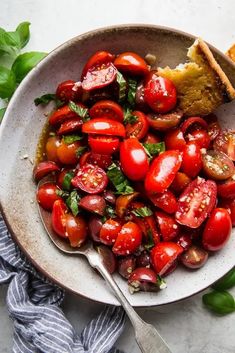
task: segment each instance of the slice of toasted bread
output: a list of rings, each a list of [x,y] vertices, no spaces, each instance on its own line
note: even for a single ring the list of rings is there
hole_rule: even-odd
[[[188,116],[197,115],[206,115],[211,113],[219,106],[224,103],[235,99],[235,90],[224,72],[215,59],[206,43],[201,39],[197,39],[189,49],[187,55],[190,60],[188,63],[178,65],[174,70],[168,67],[162,68],[158,68],[158,74],[161,76],[166,77],[172,80],[176,87],[178,95],[179,108],[183,110],[184,114]]]

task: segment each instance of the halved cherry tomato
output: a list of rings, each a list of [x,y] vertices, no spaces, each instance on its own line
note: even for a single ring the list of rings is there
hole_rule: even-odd
[[[35,181],[39,181],[40,180],[47,175],[54,172],[58,172],[60,169],[55,162],[51,161],[45,161],[41,162],[35,166],[33,172],[33,176]]]
[[[235,173],[231,178],[222,183],[217,183],[217,185],[218,195],[224,198],[229,199],[235,198]]]
[[[123,218],[127,209],[130,204],[139,194],[140,193],[136,192],[130,194],[124,195],[119,195],[116,201],[116,213],[118,217]]]
[[[206,131],[204,130],[195,130],[186,136],[189,141],[192,141],[198,144],[200,148],[206,148],[206,150],[209,146],[211,141],[210,137]]]
[[[61,199],[57,194],[57,192],[59,189],[55,184],[51,183],[47,182],[49,183],[45,183],[40,186],[37,191],[37,200],[40,205],[41,206],[46,210],[52,211],[53,205],[56,200]]]
[[[95,135],[89,135],[88,139],[88,143],[92,151],[92,152],[100,154],[107,155],[115,153],[119,148],[119,139],[116,137],[109,136]]]
[[[225,153],[213,150],[209,150],[204,154],[202,154],[203,171],[204,171],[209,178],[211,178],[215,180],[224,180],[229,178],[233,175],[235,171],[233,163]]]
[[[159,280],[156,274],[152,269],[144,267],[139,267],[133,271],[128,279],[129,289],[130,293],[138,292],[139,290],[147,292],[153,291],[154,292],[159,290],[159,286],[160,286]]]
[[[47,160],[52,161],[56,163],[60,162],[57,154],[58,147],[60,146],[60,139],[56,136],[52,136],[48,138],[46,143],[45,150],[47,158]]]
[[[106,63],[103,63],[103,64],[91,67],[87,72],[82,82],[82,89],[85,91],[90,91],[96,89],[102,88],[111,84],[116,78],[117,74],[117,70],[115,66],[110,62]]]
[[[135,137],[139,140],[143,139],[147,133],[148,131],[149,125],[145,114],[139,111],[133,111],[132,114],[133,116],[137,117],[137,121],[136,122],[132,124],[128,123],[126,126],[126,136],[129,137]]]
[[[122,108],[119,104],[113,101],[109,100],[101,100],[96,103],[90,108],[89,112],[90,116],[92,119],[96,118],[103,117],[121,122],[123,122],[124,116]]]
[[[122,72],[132,75],[137,75],[143,76],[147,74],[149,72],[148,67],[144,59],[142,58],[137,54],[133,52],[124,52],[117,56],[117,57],[114,62],[114,64],[117,68],[119,70]]]
[[[125,137],[126,132],[125,131],[124,125],[119,122],[110,119],[102,118],[97,118],[88,121],[83,124],[82,128],[82,132],[84,133],[95,134],[112,136],[116,136]]]
[[[74,217],[73,215],[67,213],[66,218],[66,234],[69,240],[72,247],[80,247],[85,241],[87,237],[88,232],[87,231],[87,225],[83,217],[79,216]]]
[[[168,113],[149,113],[146,115],[149,124],[153,129],[161,131],[166,131],[179,125],[181,119],[183,115],[183,112],[179,109],[178,109]]]
[[[167,151],[162,153],[157,157],[153,161],[147,174],[145,180],[145,188],[148,193],[162,193],[169,187],[173,180],[181,165],[181,156],[179,151]]]
[[[167,190],[161,194],[152,194],[148,195],[149,198],[154,205],[154,206],[158,207],[164,211],[170,214],[175,213],[177,208],[177,202],[176,198],[173,193],[169,190]]]
[[[215,138],[219,135],[221,131],[221,127],[218,122],[216,117],[216,120],[211,119],[213,120],[210,121],[209,119],[208,128],[208,134],[211,140],[211,141],[215,140]]]
[[[208,126],[207,122],[202,118],[200,117],[191,117],[189,118],[183,122],[180,128],[184,135],[185,133],[186,135],[186,131],[187,133],[190,127],[190,131],[188,132],[191,132],[195,130],[203,128],[203,129],[207,130]]]
[[[235,226],[235,199],[224,199],[219,202],[220,207],[227,209],[228,212],[231,218],[232,226]]]
[[[170,130],[166,133],[164,141],[165,141],[167,151],[168,150],[183,150],[186,145],[186,140],[185,142],[184,136],[182,132],[179,128],[175,128],[175,129]]]
[[[202,167],[202,160],[200,148],[195,142],[188,142],[186,146],[184,147],[182,156],[183,158],[181,167],[182,171],[190,177],[194,178],[198,175]]]
[[[61,123],[69,119],[78,119],[78,117],[77,113],[70,109],[69,105],[62,106],[64,107],[59,108],[50,115],[49,119],[49,123],[52,125],[56,125]],[[85,108],[85,106],[81,103],[77,103],[75,104],[79,107]]]
[[[77,163],[78,159],[76,152],[77,152],[78,148],[82,146],[81,142],[80,141],[76,141],[68,144],[64,142],[64,141],[62,138],[60,145],[57,150],[57,155],[58,157],[60,162],[67,165],[72,165]]]
[[[125,175],[132,180],[143,180],[147,173],[149,166],[147,155],[143,147],[137,138],[130,138],[123,141],[120,146],[120,157],[121,167]]]
[[[214,141],[213,145],[214,149],[218,151],[223,152],[231,159],[234,161],[235,161],[235,130],[226,130],[228,131],[224,131],[219,134]]]
[[[157,71],[151,71],[148,76],[145,82],[144,94],[145,100],[154,112],[161,113],[167,113],[175,107],[177,100],[177,94],[176,89],[172,81],[166,78],[158,76]]]
[[[82,197],[79,202],[79,206],[87,211],[97,214],[101,216],[104,216],[106,207],[106,203],[103,197],[99,195],[86,195]]]
[[[177,172],[173,181],[171,185],[171,187],[174,191],[178,193],[183,191],[187,185],[191,182],[191,180],[186,174],[181,172]]]
[[[158,143],[162,141],[162,140],[155,132],[154,134],[150,132],[149,131],[145,137],[144,136],[143,143]]]
[[[130,255],[123,258],[119,258],[118,261],[118,271],[121,276],[127,279],[128,279],[133,271],[136,267],[136,258],[133,256],[135,255]]]
[[[181,246],[184,250],[184,251],[189,249],[189,248],[192,244],[192,237],[188,234],[179,234],[179,235],[176,240],[176,243]]]
[[[133,222],[126,222],[122,227],[117,237],[113,247],[112,250],[116,255],[128,255],[136,251],[141,244],[142,237],[142,233],[138,225]]]
[[[121,222],[115,219],[108,219],[102,226],[100,232],[100,241],[105,244],[108,245],[113,245],[115,242],[119,233],[121,230],[122,226]]]
[[[56,95],[58,99],[62,101],[67,103],[70,101],[75,101],[81,98],[82,92],[80,87],[76,85],[75,81],[71,80],[68,80],[61,82],[58,86],[56,90]]]
[[[175,220],[174,217],[171,216],[163,212],[157,211],[155,214],[160,231],[163,241],[171,241],[177,237],[179,233],[180,229],[180,227]]]
[[[103,169],[107,169],[110,165],[112,163],[112,159],[111,155],[103,155],[95,153],[89,152],[85,152],[80,158],[79,163],[81,167],[87,164],[97,165],[99,167]]]
[[[106,51],[98,51],[90,57],[84,67],[82,72],[81,79],[83,79],[89,69],[97,65],[100,65],[106,63],[115,61],[114,60],[115,56],[110,53]]]
[[[208,256],[208,252],[205,250],[195,245],[192,245],[182,254],[180,259],[182,264],[188,268],[193,269],[197,269],[202,267],[207,262]]]
[[[58,135],[62,135],[73,132],[81,130],[82,124],[83,124],[83,120],[81,118],[77,117],[77,118],[68,119],[68,120],[63,122],[60,127],[58,131],[57,132]]]
[[[215,208],[211,213],[209,219],[208,219],[203,232],[202,241],[203,247],[207,250],[211,251],[215,251],[219,250],[225,246],[230,237],[231,233],[232,225],[230,216],[227,210],[223,208]]]
[[[215,206],[216,202],[217,187],[215,182],[210,180],[206,180],[199,177],[191,182],[186,188],[180,196],[178,200],[178,207],[175,216],[177,222],[181,224],[185,225],[191,228],[198,228],[207,217]]]
[[[151,260],[153,267],[157,274],[162,275],[166,274],[167,270],[174,264],[179,256],[183,251],[183,248],[179,245],[175,243],[171,242],[159,242],[151,251]]]
[[[52,217],[51,219],[52,223],[52,227],[55,232],[60,236],[64,238],[67,238],[68,235],[66,233],[66,214],[67,208],[63,200],[61,199],[59,199],[54,202],[52,212]]]
[[[106,187],[108,183],[108,178],[104,170],[97,166],[96,166],[89,164],[85,164],[85,165],[79,168],[76,175],[75,176],[72,180],[72,185],[76,188],[78,188],[90,194],[96,194],[102,192]]]

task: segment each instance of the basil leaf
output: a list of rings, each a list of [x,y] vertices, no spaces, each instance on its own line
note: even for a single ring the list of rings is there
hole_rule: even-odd
[[[154,158],[152,157],[160,153],[165,151],[165,143],[163,142],[159,142],[161,143],[143,143],[143,146],[149,158]]]
[[[2,120],[6,110],[6,108],[1,108],[0,111],[0,123],[1,121]]]
[[[16,55],[19,49],[19,41],[15,40],[17,39],[13,37],[11,33],[14,33],[12,32],[7,32],[2,28],[0,28],[0,54],[2,55],[6,54],[11,55]]]
[[[113,208],[109,205],[107,205],[106,208],[106,215],[110,218],[115,218],[117,216],[115,211],[114,208]]]
[[[137,87],[137,81],[132,79],[128,79],[128,89],[127,100],[132,107],[135,103],[135,99]]]
[[[138,121],[138,117],[133,115],[131,111],[130,107],[126,106],[124,109],[124,118],[123,122],[125,125],[129,123],[132,124],[136,123]]]
[[[216,282],[213,286],[213,288],[219,291],[221,291],[229,289],[235,286],[235,268],[234,268],[226,274],[223,278]]]
[[[69,191],[71,188],[71,181],[74,175],[74,172],[70,171],[72,172],[67,172],[64,176],[62,183],[62,187],[64,191],[65,190]]]
[[[69,193],[65,191],[61,190],[56,190],[56,194],[61,197],[66,199],[67,198],[69,197]]]
[[[76,150],[76,155],[78,158],[87,150],[87,146],[82,146],[78,147],[77,152]]]
[[[73,135],[67,135],[63,136],[63,139],[64,143],[69,144],[73,143],[74,142],[79,141],[83,139],[83,136],[79,135],[75,135],[75,134]]]
[[[125,99],[126,95],[126,93],[127,83],[122,74],[118,71],[117,72],[117,82],[119,85],[119,101],[123,101]]]
[[[29,29],[30,23],[28,22],[23,22],[19,24],[16,29],[16,33],[17,33],[19,37],[20,47],[21,49],[26,46],[30,38],[30,33]]]
[[[165,289],[167,287],[166,282],[160,275],[157,275],[158,283],[159,288],[161,289]]]
[[[144,247],[148,250],[149,250],[153,247],[154,247],[155,244],[154,243],[152,230],[150,229],[148,229],[147,232],[147,242],[145,245],[144,243]]]
[[[14,92],[16,88],[16,79],[14,74],[15,73],[10,70],[2,66],[0,66],[0,98],[5,99],[7,98],[8,99],[11,97]]]
[[[120,168],[114,163],[112,163],[108,168],[108,169],[107,173],[108,177],[116,189],[116,193],[119,194],[130,194],[134,192],[134,190],[130,185],[129,181],[125,177]]]
[[[66,200],[66,204],[72,212],[72,213],[75,217],[80,212],[78,204],[80,200],[80,196],[78,195],[77,191],[72,191],[69,196]]]
[[[147,217],[152,215],[153,213],[151,209],[146,206],[142,207],[136,209],[131,212],[138,217]]]
[[[12,66],[12,70],[16,76],[16,80],[19,84],[23,79],[33,67],[34,67],[48,54],[41,52],[28,52],[20,55],[16,58]]]
[[[235,311],[235,304],[233,296],[228,292],[226,291],[215,291],[215,290],[211,292],[204,295],[203,295],[202,299],[205,306],[216,313],[223,315],[231,313]]]
[[[45,94],[40,97],[34,99],[34,102],[36,106],[40,105],[41,104],[45,105],[49,103],[50,101],[54,101],[56,99],[56,95],[54,94],[53,94],[47,93],[49,94]]]
[[[72,101],[70,101],[68,105],[69,105],[69,108],[85,121],[89,120],[88,108],[84,108],[78,105]]]

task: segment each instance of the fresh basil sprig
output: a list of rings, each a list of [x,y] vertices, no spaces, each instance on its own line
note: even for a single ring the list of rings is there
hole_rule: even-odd
[[[30,71],[48,54],[43,52],[38,52],[32,51],[34,52],[29,52],[21,54],[16,58],[12,66],[12,70],[14,73],[16,78],[16,82],[19,84],[28,73]]]
[[[114,163],[112,163],[108,168],[108,169],[107,173],[108,177],[114,186],[117,194],[130,194],[134,192],[134,189],[131,187],[129,182],[124,175],[119,167]]]
[[[151,159],[156,155],[160,153],[165,151],[165,143],[163,142],[159,142],[161,143],[143,143],[143,146],[146,152],[148,157]]]
[[[30,24],[29,22],[21,22],[17,27],[15,31],[9,32],[5,31],[3,28],[0,28],[0,55],[5,55],[3,54],[12,55],[16,55],[20,49],[21,49],[28,43],[30,36],[29,28]]]
[[[72,101],[70,101],[68,105],[69,105],[69,108],[85,121],[89,120],[90,119],[88,111],[88,108],[84,108],[78,105]]]
[[[151,209],[146,206],[138,208],[137,208],[134,210],[132,210],[132,213],[138,217],[147,217],[152,215],[153,213]]]
[[[235,311],[235,302],[233,297],[229,292],[225,291],[217,291],[215,290],[211,292],[203,295],[202,299],[205,306],[209,309],[216,313],[221,315],[225,315],[231,313]]]

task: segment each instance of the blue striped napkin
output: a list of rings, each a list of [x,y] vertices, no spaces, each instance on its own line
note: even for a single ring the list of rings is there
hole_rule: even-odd
[[[79,336],[65,317],[62,311],[59,307],[63,300],[64,296],[64,292],[36,271],[34,267],[30,264],[14,242],[8,232],[4,222],[0,214],[0,284],[9,283],[7,295],[7,305],[9,312],[14,324],[13,349],[13,353],[121,353],[121,351],[113,347],[114,344],[122,332],[125,324],[125,315],[123,309],[118,307],[108,307],[96,318],[92,320]]]

